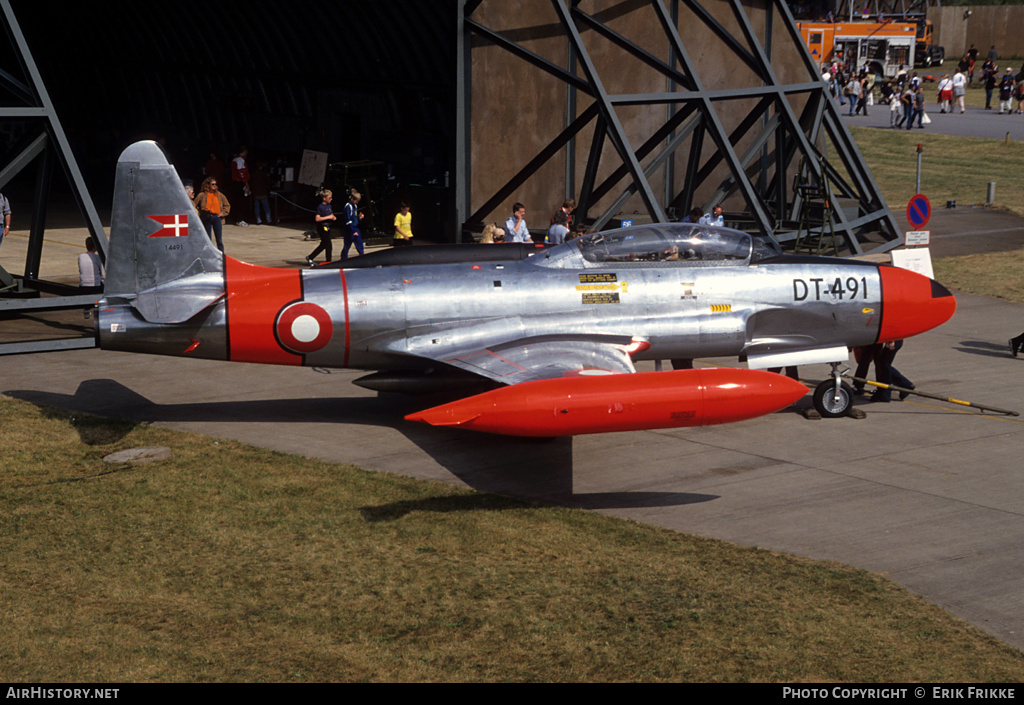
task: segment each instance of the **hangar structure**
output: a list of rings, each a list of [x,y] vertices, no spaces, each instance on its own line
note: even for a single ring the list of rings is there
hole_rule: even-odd
[[[814,240],[827,228],[830,251],[851,255],[886,250],[900,243],[901,234],[801,40],[788,5],[781,0],[528,0],[515,4],[478,0],[462,5],[464,90],[469,127],[467,169],[471,172],[467,220],[470,226],[507,213],[513,201],[555,209],[563,194],[578,199],[580,213],[598,228],[623,219],[662,222],[680,218],[694,208],[724,207],[730,224],[790,247],[811,228]]]
[[[269,3],[259,5],[227,0],[204,9],[205,23],[188,14],[134,3],[112,3],[108,13],[86,4],[63,8],[56,24],[44,5],[26,0],[0,0],[9,42],[0,51],[0,191],[22,190],[32,205],[19,210],[17,230],[30,229],[31,245],[23,273],[12,272],[0,286],[0,308],[9,314],[35,307],[82,307],[74,288],[47,282],[44,240],[51,186],[61,175],[102,251],[106,240],[99,213],[109,202],[114,160],[122,147],[142,137],[163,138],[183,176],[199,172],[206,150],[227,150],[243,143],[286,160],[313,148],[341,166],[369,162],[383,166],[373,185],[379,209],[393,208],[400,187],[422,200],[413,204],[420,225],[430,223],[425,240],[465,242],[487,222],[503,222],[517,200],[528,205],[535,230],[546,229],[548,217],[567,196],[578,200],[577,218],[595,228],[680,218],[693,208],[724,207],[728,224],[782,244],[852,255],[887,250],[901,242],[900,232],[800,40],[791,11],[783,0],[472,0]],[[91,344],[82,339],[0,345],[0,354]],[[287,196],[312,201],[312,190],[294,189]]]

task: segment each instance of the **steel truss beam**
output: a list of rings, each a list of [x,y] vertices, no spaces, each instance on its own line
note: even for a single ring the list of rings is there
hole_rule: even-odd
[[[901,232],[865,165],[801,39],[785,0],[764,0],[754,7],[763,13],[764,36],[760,36],[745,4],[739,0],[641,0],[615,7],[621,12],[648,12],[652,21],[644,24],[645,32],[662,32],[665,42],[644,42],[645,46],[667,45],[667,57],[657,56],[601,19],[602,13],[586,11],[584,0],[549,0],[567,48],[566,66],[559,65],[511,39],[516,33],[485,25],[473,16],[485,2],[466,3],[463,8],[464,33],[476,36],[566,84],[567,126],[465,220],[465,229],[474,229],[560,152],[575,160],[575,143],[586,127],[594,128],[576,210],[582,218],[592,217],[596,228],[601,228],[636,194],[654,222],[667,222],[669,213],[686,213],[695,205],[706,211],[736,196],[745,206],[730,219],[759,234],[781,243],[789,241],[802,205],[797,181],[817,185],[827,179],[835,196],[847,200],[845,208],[837,208],[835,229],[851,255],[888,250],[901,242]],[[589,31],[666,85],[661,92],[609,93],[583,36]],[[743,85],[705,85],[690,47],[706,41],[709,33],[729,52],[729,61],[749,76]],[[634,149],[628,136],[636,128],[619,116],[626,106],[658,107],[666,113],[664,122]],[[772,55],[781,48],[800,57],[800,78],[784,83],[773,68]],[[610,144],[618,161],[600,182],[602,150]],[[677,151],[685,156],[686,172],[679,180],[673,175]],[[574,104],[578,93],[594,101],[578,114]],[[724,164],[730,175],[714,187],[710,181]],[[666,180],[661,199],[651,180],[658,173]],[[680,32],[680,8],[691,14],[685,30]],[[736,120],[737,101],[742,101],[744,118]],[[470,123],[471,100],[466,100],[466,124]],[[567,179],[575,174],[575,165],[566,164]],[[566,193],[575,192],[575,184],[566,183]],[[652,81],[637,80],[635,85],[652,85]],[[712,194],[694,203],[698,193]]]
[[[913,19],[925,17],[929,7],[942,5],[938,0],[858,0],[854,3],[850,0],[835,0],[833,15],[837,20],[860,19],[866,10],[869,17],[876,18],[880,15],[890,18],[902,18]]]
[[[38,279],[42,262],[47,204],[55,168],[58,163],[63,169],[87,227],[95,242],[101,258],[106,259],[107,238],[65,134],[9,1],[0,0],[0,8],[7,33],[25,80],[0,69],[0,90],[19,105],[0,107],[0,121],[18,121],[26,126],[28,136],[16,150],[10,161],[0,169],[0,190],[25,169],[36,163],[36,187],[24,273],[11,277],[0,267],[0,281],[18,283],[13,289],[19,298],[6,298],[0,290],[0,310],[7,314],[33,310],[62,310],[87,307],[96,300],[97,295],[85,296],[78,294],[77,288]],[[95,346],[92,338],[0,344],[0,355]],[[45,305],[40,305],[40,299],[23,298],[37,296],[42,292],[58,294],[45,299]]]

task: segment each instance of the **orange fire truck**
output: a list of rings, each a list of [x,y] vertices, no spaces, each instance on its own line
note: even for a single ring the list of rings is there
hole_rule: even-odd
[[[871,22],[853,21],[847,22],[804,21],[796,23],[811,54],[821,70],[826,69],[834,60],[855,70],[866,65],[870,71],[880,78],[894,78],[901,66],[909,71],[914,65],[918,25],[911,22]]]

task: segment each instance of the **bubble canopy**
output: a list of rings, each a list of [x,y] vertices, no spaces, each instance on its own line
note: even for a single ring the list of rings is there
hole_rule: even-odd
[[[710,265],[742,265],[779,254],[755,240],[747,233],[726,228],[695,224],[655,224],[594,233],[578,238],[571,243],[587,263],[622,263],[639,262],[702,263]]]

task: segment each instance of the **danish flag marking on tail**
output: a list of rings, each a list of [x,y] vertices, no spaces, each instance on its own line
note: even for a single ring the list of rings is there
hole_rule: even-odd
[[[161,224],[161,228],[149,235],[148,237],[181,237],[188,236],[189,232],[188,219],[188,215],[150,215],[149,218]]]

